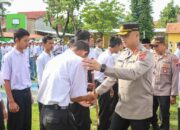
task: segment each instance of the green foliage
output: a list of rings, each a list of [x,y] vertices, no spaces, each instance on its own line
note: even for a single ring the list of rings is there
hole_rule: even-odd
[[[1,21],[4,17],[6,12],[7,11],[6,6],[10,6],[12,4],[7,0],[0,0],[0,19]],[[2,24],[0,20],[0,35],[2,38],[3,36],[3,32],[1,26],[2,26],[1,23]]]
[[[86,0],[45,0],[47,1],[43,1],[48,4],[47,10],[47,14],[45,18],[45,21],[50,23],[50,24],[56,31],[59,38],[63,38],[66,32],[72,33],[74,31],[75,33],[77,29],[79,24],[79,20],[77,16],[74,15],[74,11],[78,11],[80,7],[85,1]],[[58,30],[63,31],[63,35],[60,36],[58,32],[60,31]]]
[[[145,32],[145,37],[151,39],[154,35],[153,30],[154,26],[153,23],[153,19],[151,15],[152,13],[152,0],[131,0],[131,6],[132,18],[130,20],[139,24],[140,28],[141,40],[143,37],[143,32]]]
[[[167,4],[167,5],[163,10],[162,12],[161,10],[160,19],[159,26],[162,27],[166,27],[167,23],[172,23],[177,21],[177,14],[180,14],[180,7],[178,6],[174,6],[174,1],[172,0],[171,2]]]
[[[113,0],[109,1],[110,0],[105,0],[99,3],[95,3],[91,0],[89,0],[84,8],[81,13],[82,13],[82,20],[84,24],[83,27],[85,29],[97,30],[101,35],[102,37],[102,35],[110,33],[113,29],[118,28],[119,28],[120,25],[119,24],[123,21],[125,16],[124,15],[124,9],[123,5],[118,2],[117,0]]]

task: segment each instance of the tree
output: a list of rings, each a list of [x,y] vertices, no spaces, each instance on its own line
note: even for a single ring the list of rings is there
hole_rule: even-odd
[[[0,0],[0,34],[2,38],[3,36],[2,24],[1,20],[2,22],[5,16],[6,10],[5,6],[9,6],[12,4],[7,0]]]
[[[123,7],[117,0],[113,0],[109,1],[110,0],[105,0],[99,3],[95,3],[91,0],[88,1],[90,2],[87,2],[85,7],[84,8],[81,13],[82,13],[83,28],[85,29],[89,29],[96,30],[101,34],[101,38],[106,32],[106,34],[110,33],[113,29],[118,28],[119,28],[119,24],[123,21],[125,16],[124,17],[123,11],[124,13],[124,9]]]
[[[140,28],[141,39],[145,37],[151,39],[153,36],[154,35],[153,30],[154,26],[153,23],[153,19],[151,15],[152,13],[152,0],[131,0],[131,4],[132,20],[133,22],[137,22],[139,24]]]
[[[164,11],[161,11],[160,15],[160,19],[159,26],[162,27],[166,27],[167,23],[172,23],[177,21],[177,14],[179,14],[180,12],[180,7],[178,6],[174,6],[174,1],[172,0],[171,2],[167,4],[167,6],[162,10]]]
[[[46,2],[48,6],[47,9],[47,14],[45,18],[45,21],[50,23],[51,27],[56,30],[57,35],[61,40],[65,35],[65,34],[68,30],[73,27],[74,32],[76,32],[77,29],[79,24],[78,16],[76,16],[74,15],[74,11],[78,11],[80,7],[85,1],[86,0],[44,0],[45,4]],[[63,31],[63,34],[61,35],[60,36],[59,31]],[[71,25],[71,27],[69,29],[69,22]]]

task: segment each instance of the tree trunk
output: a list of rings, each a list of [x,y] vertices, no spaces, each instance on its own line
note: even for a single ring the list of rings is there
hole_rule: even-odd
[[[2,25],[1,24],[2,24],[0,20],[0,33],[0,34],[2,38],[4,37],[3,34]]]

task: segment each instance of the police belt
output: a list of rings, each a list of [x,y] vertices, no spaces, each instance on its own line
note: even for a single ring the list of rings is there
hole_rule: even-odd
[[[45,108],[48,108],[56,110],[65,110],[69,109],[69,106],[60,106],[56,104],[52,105],[44,105]]]

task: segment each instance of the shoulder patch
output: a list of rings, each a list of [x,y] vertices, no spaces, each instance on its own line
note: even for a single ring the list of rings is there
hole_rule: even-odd
[[[140,52],[139,55],[138,60],[141,61],[145,59],[147,54],[147,52],[143,51],[145,52]]]
[[[179,60],[180,59],[176,58],[173,60],[174,64],[174,65],[178,66],[179,62]]]

